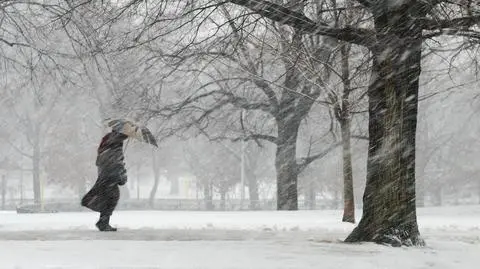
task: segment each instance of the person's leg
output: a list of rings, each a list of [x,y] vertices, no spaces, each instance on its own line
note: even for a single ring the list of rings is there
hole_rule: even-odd
[[[110,226],[109,222],[110,220],[111,212],[101,212],[100,215],[100,217],[97,223],[96,224],[97,228],[101,231],[117,231],[117,229],[111,226]]]
[[[110,219],[110,217],[112,214],[118,202],[119,196],[119,189],[117,185],[110,186],[110,187],[105,193],[106,197],[104,197],[106,200],[104,205],[102,211],[100,211],[100,216],[99,220],[96,225],[99,230],[102,231],[117,231],[117,229],[113,227],[111,227],[109,223]]]

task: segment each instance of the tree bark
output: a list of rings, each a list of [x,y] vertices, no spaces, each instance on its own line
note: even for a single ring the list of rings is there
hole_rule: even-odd
[[[344,209],[342,221],[345,222],[355,223],[355,207],[354,196],[353,179],[353,175],[351,147],[351,140],[350,119],[348,118],[341,121],[340,125],[341,127],[342,141],[343,149],[342,153],[343,159],[343,185]]]
[[[355,223],[355,206],[353,182],[352,154],[351,151],[351,126],[350,103],[350,96],[351,88],[349,59],[350,49],[350,45],[346,44],[342,44],[341,49],[342,77],[343,91],[340,111],[337,113],[340,124],[343,150],[342,149],[343,165],[343,179],[344,209],[342,221],[345,222]],[[350,6],[350,1],[348,1],[346,5]]]
[[[277,146],[275,164],[277,175],[277,210],[298,210],[298,177],[299,169],[296,158],[296,146],[299,127],[302,120],[306,115],[307,111],[311,108],[313,102],[309,98],[307,103],[295,94],[302,85],[302,73],[297,65],[301,55],[300,51],[303,49],[302,38],[302,34],[299,30],[294,30],[292,35],[279,31],[282,36],[283,41],[281,42],[283,55],[282,60],[285,70],[285,80],[283,84],[284,88],[279,99],[278,110],[275,115],[277,126]],[[287,2],[295,11],[302,12],[304,6],[301,0],[291,0]]]
[[[367,181],[364,195],[363,215],[359,224],[347,238],[346,242],[370,241],[389,244],[394,246],[409,245],[420,245],[424,244],[418,229],[416,213],[415,172],[415,141],[417,118],[418,93],[421,58],[422,30],[413,20],[416,11],[412,11],[407,4],[392,11],[385,11],[379,16],[375,16],[375,27],[377,31],[379,40],[372,52],[373,60],[372,82],[369,87],[369,145],[367,165]]]
[[[296,145],[298,133],[299,122],[291,121],[283,121],[279,120],[277,124],[279,132],[278,137],[275,164],[277,175],[277,210],[298,210],[298,172],[296,160]]]

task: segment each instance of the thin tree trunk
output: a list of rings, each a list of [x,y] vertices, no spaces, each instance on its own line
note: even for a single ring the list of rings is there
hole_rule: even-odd
[[[209,179],[203,187],[204,194],[205,208],[207,210],[211,210],[215,207],[213,206],[212,187],[211,182]]]
[[[226,210],[226,192],[225,190],[221,190],[220,195],[221,200],[220,207],[221,210],[224,211]]]
[[[340,123],[341,127],[343,149],[342,153],[343,157],[343,187],[344,209],[342,221],[345,222],[355,223],[355,204],[354,199],[353,176],[352,162],[351,145],[351,138],[350,123],[350,119],[346,119]]]
[[[21,164],[20,169],[21,167],[20,176],[20,180],[19,184],[20,184],[19,188],[20,194],[20,205],[23,205],[24,199],[24,182],[23,159],[22,160]]]
[[[480,205],[480,180],[478,180],[477,187],[478,202]]]
[[[340,123],[343,149],[342,153],[343,161],[343,187],[344,209],[342,221],[345,222],[355,223],[355,206],[353,182],[352,154],[351,151],[351,126],[350,103],[349,98],[351,89],[349,59],[350,49],[350,45],[344,43],[341,47],[342,76],[343,88],[343,93],[341,102],[342,104],[338,115]],[[350,5],[350,1],[348,1],[347,5]]]
[[[294,122],[285,123],[279,120],[278,125],[279,133],[277,146],[275,163],[277,175],[277,210],[298,210],[298,172],[296,160],[296,146],[298,131],[298,124]]]
[[[150,192],[149,199],[149,204],[151,208],[153,208],[155,203],[155,199],[158,188],[159,183],[160,179],[160,166],[158,162],[158,158],[156,154],[156,152],[152,152],[152,159],[154,178],[154,183]]]
[[[256,176],[254,172],[252,171],[247,171],[248,176],[247,181],[248,181],[249,199],[250,204],[249,207],[250,210],[257,210],[258,208],[259,198],[258,181]]]
[[[137,195],[137,200],[140,200],[140,182],[139,184],[140,180],[140,164],[137,164],[136,167],[136,179],[137,187],[136,185]]]
[[[418,94],[418,81],[421,69],[421,28],[412,20],[407,20],[410,15],[407,5],[400,9],[383,13],[375,19],[375,26],[380,37],[379,43],[373,51],[373,68],[372,77],[373,81],[369,88],[369,145],[367,165],[367,181],[364,195],[363,214],[360,223],[347,238],[346,242],[371,241],[390,244],[394,246],[424,244],[419,233],[416,214],[415,169],[415,141],[417,118]]]
[[[311,210],[315,210],[316,208],[316,195],[315,182],[312,180],[311,180],[308,185],[308,187],[306,191],[306,196],[307,208]]]
[[[40,163],[41,157],[40,142],[39,125],[35,124],[33,132],[34,132],[33,145],[33,155],[32,159],[33,165],[33,184],[34,200],[34,204],[39,205],[42,203],[41,191],[40,172]]]
[[[4,175],[2,175],[1,180],[1,187],[2,191],[1,192],[1,209],[4,210],[6,209],[6,191],[7,187],[6,180],[6,176]]]

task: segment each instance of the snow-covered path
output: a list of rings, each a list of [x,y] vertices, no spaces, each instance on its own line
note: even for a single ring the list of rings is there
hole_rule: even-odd
[[[394,248],[371,244],[346,244],[341,242],[354,226],[339,222],[340,211],[258,212],[117,212],[112,221],[120,230],[116,233],[98,233],[93,225],[97,215],[91,212],[26,215],[20,215],[10,212],[0,212],[0,268],[213,268],[273,268],[347,268],[351,269],[442,268],[462,269],[477,268],[480,258],[480,206],[429,208],[419,210],[420,229],[429,246],[422,248]]]
[[[304,269],[313,268],[366,268],[370,269],[405,268],[431,268],[440,269],[453,268],[470,269],[477,268],[479,259],[480,247],[463,243],[430,242],[431,246],[423,249],[395,249],[372,244],[367,244],[359,246],[336,243],[306,242],[292,241],[288,242],[268,241],[118,241],[99,240],[101,241],[8,241],[4,241],[0,243],[2,251],[0,264],[0,268],[225,268],[300,268]]]

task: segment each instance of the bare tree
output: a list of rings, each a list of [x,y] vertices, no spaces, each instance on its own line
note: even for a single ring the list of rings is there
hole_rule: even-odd
[[[342,41],[340,44],[340,52],[338,56],[339,71],[337,75],[339,77],[341,86],[334,88],[340,88],[327,91],[326,103],[331,107],[334,116],[340,127],[342,145],[343,175],[343,194],[344,208],[342,221],[347,222],[355,223],[355,205],[353,181],[352,153],[351,144],[351,138],[368,140],[368,137],[360,135],[360,133],[352,135],[352,119],[355,114],[366,112],[366,108],[363,105],[366,94],[365,89],[367,88],[365,79],[369,72],[370,60],[366,51],[360,47],[354,47],[348,42]],[[336,9],[337,5],[337,1],[331,1],[334,3],[333,12],[337,22],[336,27],[354,25],[358,25],[367,18],[366,13],[355,10],[352,1],[346,0],[344,9]]]
[[[368,47],[373,54],[373,63],[372,82],[369,88],[369,138],[370,142],[369,151],[367,183],[364,198],[364,213],[358,226],[346,240],[350,242],[366,241],[388,242],[394,244],[422,244],[419,234],[416,218],[415,197],[415,141],[418,94],[418,80],[421,70],[421,47],[423,39],[445,34],[465,36],[475,38],[478,34],[471,28],[480,21],[480,17],[475,15],[475,9],[471,12],[473,16],[464,16],[457,12],[443,12],[447,7],[462,8],[464,2],[435,0],[429,1],[355,1],[372,14],[372,29],[350,27],[332,28],[321,22],[315,22],[296,10],[267,1],[239,1],[233,0],[232,3],[244,6],[263,16],[283,23],[305,32],[329,36]]]
[[[331,54],[335,51],[336,45],[330,38],[320,39],[301,39],[299,34],[292,30],[265,23],[255,22],[251,29],[247,29],[245,25],[249,23],[241,19],[235,19],[229,10],[224,8],[220,10],[223,18],[214,24],[226,23],[229,33],[225,38],[229,42],[219,50],[217,41],[200,51],[194,50],[191,44],[181,48],[182,54],[177,52],[172,55],[161,54],[155,57],[174,58],[169,61],[175,71],[181,70],[185,74],[201,76],[196,83],[200,85],[194,94],[189,93],[182,101],[165,107],[159,107],[157,111],[149,109],[154,116],[181,117],[188,121],[172,131],[196,127],[204,134],[206,127],[211,128],[212,122],[228,122],[226,129],[231,134],[209,135],[212,139],[229,138],[235,141],[242,140],[265,140],[275,144],[277,148],[275,160],[277,171],[277,208],[281,210],[297,210],[297,185],[298,173],[306,166],[323,154],[313,154],[303,158],[297,158],[296,153],[298,133],[301,124],[320,95],[330,73],[319,73],[318,69],[327,68]],[[245,122],[239,122],[236,112],[247,111]],[[259,122],[262,118],[275,123],[266,128]],[[265,38],[279,44],[273,46],[260,38]],[[227,62],[226,66],[220,67],[218,63]],[[239,73],[238,78],[224,73],[231,74]],[[215,61],[216,65],[211,65],[210,61]],[[256,27],[262,30],[257,34]],[[301,10],[301,4],[295,3]],[[209,65],[201,66],[205,61]],[[248,38],[248,34],[256,37]],[[211,80],[204,83],[205,78]]]
[[[52,1],[48,4],[43,1],[1,1],[0,6],[0,15],[1,19],[0,58],[8,71],[2,73],[2,85],[6,92],[1,96],[9,109],[2,121],[15,120],[14,124],[9,124],[10,136],[7,143],[19,153],[31,160],[32,164],[34,203],[39,204],[41,199],[41,172],[46,164],[44,158],[53,144],[52,134],[61,129],[63,119],[74,106],[64,106],[67,102],[62,98],[69,97],[70,90],[80,85],[82,80],[82,75],[77,68],[78,55],[67,45],[68,38],[63,32],[58,30],[58,24],[50,20],[52,15],[58,12],[61,8],[60,1]]]
[[[158,187],[160,181],[161,169],[161,165],[159,159],[158,153],[154,150],[152,150],[152,164],[154,175],[154,183],[150,192],[149,197],[149,203],[152,208],[154,205],[156,195]]]
[[[38,87],[52,86],[44,83],[37,85],[35,83],[27,83],[22,85],[23,91],[15,88],[10,96],[5,94],[3,97],[8,99],[8,110],[4,113],[9,117],[5,117],[1,120],[8,123],[10,135],[5,141],[16,151],[30,160],[32,164],[34,202],[39,205],[41,201],[41,182],[42,160],[51,148],[50,146],[54,143],[55,132],[59,131],[64,120],[63,116],[71,112],[71,108],[59,104],[59,100],[61,95],[55,92],[43,90],[40,92]],[[20,144],[26,145],[22,148]]]
[[[221,31],[227,31],[226,35],[215,37],[200,31],[181,34],[173,33],[192,19],[198,20],[195,5],[189,6],[195,9],[173,20],[166,18],[176,12],[167,3],[159,2],[146,6],[138,1],[132,1],[123,6],[118,6],[90,1],[89,5],[69,6],[69,18],[76,18],[71,21],[65,21],[65,29],[73,28],[82,34],[76,42],[83,46],[93,45],[101,51],[106,47],[102,41],[117,45],[124,51],[140,52],[142,58],[135,67],[140,73],[128,68],[116,68],[125,66],[125,58],[120,60],[114,69],[109,68],[109,74],[113,74],[116,82],[117,106],[126,107],[123,102],[132,98],[139,100],[137,109],[143,106],[146,115],[182,118],[185,124],[176,127],[166,126],[167,133],[171,134],[194,127],[203,132],[215,122],[232,122],[224,128],[229,131],[213,136],[241,140],[264,140],[274,143],[277,148],[276,160],[277,174],[277,209],[297,210],[297,180],[299,172],[324,153],[314,154],[301,158],[296,157],[296,145],[300,126],[317,100],[331,72],[318,72],[327,68],[338,43],[332,38],[301,38],[301,32],[262,20],[248,19],[246,11],[237,17],[238,10],[230,10],[220,5],[215,17],[199,16],[199,24],[206,20],[212,25],[218,25]],[[159,96],[155,82],[159,82],[166,87],[179,87],[165,82],[169,79],[186,75],[197,78],[185,87],[198,87],[194,93],[190,90],[188,95],[171,98],[181,101],[162,107],[165,103],[154,96]],[[115,31],[112,22],[125,26],[124,35],[133,39],[133,44],[125,40],[110,42],[109,38],[97,38],[102,31],[92,32],[92,25],[86,22],[75,23],[84,12],[90,18],[95,12],[95,8],[106,12],[99,17],[104,19],[108,34]],[[237,114],[241,110],[247,110],[247,118],[244,124],[239,123]],[[165,43],[175,43],[170,40],[157,41],[165,37],[165,33],[178,42],[171,47],[165,47]],[[136,79],[154,74],[158,77],[150,80],[149,85],[144,84],[145,79]],[[304,10],[299,1],[290,1],[299,10]],[[256,123],[260,118],[276,124],[266,124]],[[327,3],[322,1],[317,3],[318,11]],[[84,32],[95,38],[85,38]],[[157,14],[168,14],[164,19]],[[323,14],[319,11],[319,19],[330,19],[322,18]],[[148,13],[141,12],[145,7]],[[238,75],[233,77],[224,73]]]

